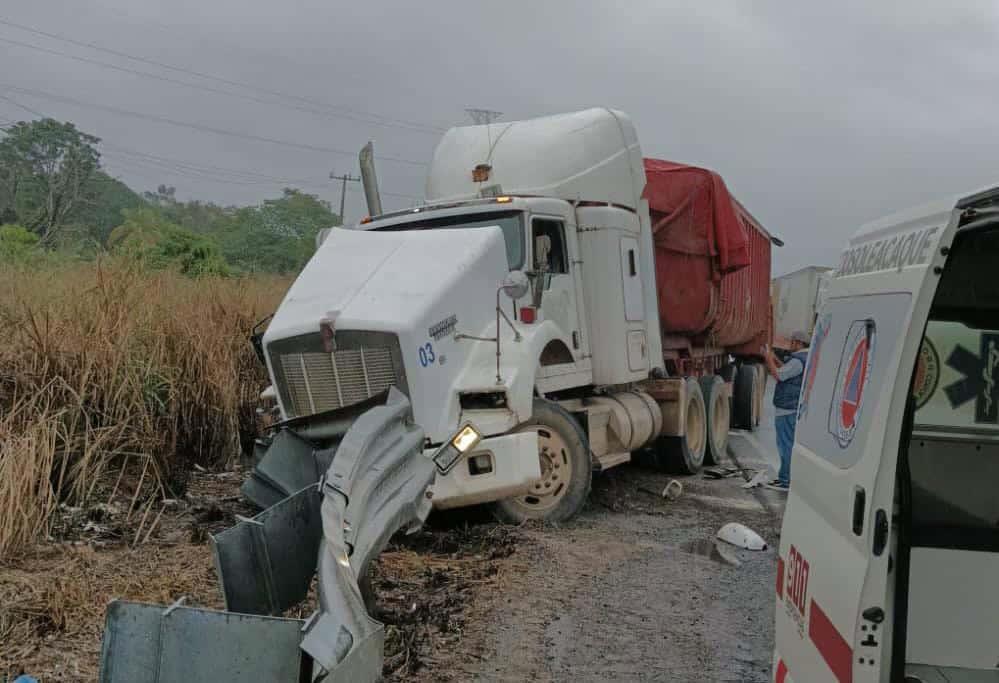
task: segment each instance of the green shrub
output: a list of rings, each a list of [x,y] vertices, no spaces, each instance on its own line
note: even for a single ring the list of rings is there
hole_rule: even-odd
[[[41,253],[39,238],[36,234],[17,224],[0,225],[0,261],[23,262]]]

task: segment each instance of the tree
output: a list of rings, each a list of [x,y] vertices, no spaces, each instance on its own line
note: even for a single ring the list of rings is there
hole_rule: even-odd
[[[225,276],[229,274],[229,269],[215,241],[205,236],[196,234],[169,221],[155,208],[146,207],[137,209],[123,209],[125,221],[111,232],[108,243],[114,251],[140,260],[150,268],[159,269],[173,268],[186,275],[194,277],[207,276]]]
[[[230,225],[218,234],[223,252],[230,263],[247,271],[292,272],[299,270],[315,250],[315,237],[321,229],[341,224],[340,220],[328,203],[296,189],[286,188],[281,198],[265,201],[260,207],[245,207],[235,211]]]
[[[69,237],[76,240],[82,240],[95,247],[105,247],[112,231],[125,221],[123,209],[135,209],[145,206],[144,200],[121,181],[111,177],[102,171],[95,171],[84,190],[84,198],[71,220],[73,234]]]
[[[14,215],[20,223],[38,236],[43,244],[50,244],[80,205],[88,182],[99,167],[98,138],[81,132],[71,123],[61,123],[48,118],[36,121],[19,122],[8,128],[0,142],[0,215]]]

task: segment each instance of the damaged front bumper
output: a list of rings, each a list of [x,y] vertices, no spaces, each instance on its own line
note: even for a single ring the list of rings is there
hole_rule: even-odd
[[[318,681],[329,683],[377,681],[381,676],[384,626],[368,615],[358,582],[393,533],[402,528],[416,530],[430,511],[429,490],[436,472],[433,462],[422,455],[424,432],[412,422],[409,401],[399,391],[391,390],[385,405],[370,409],[355,420],[336,448],[336,456],[321,480],[309,482],[292,495],[213,538],[218,572],[227,612],[194,608],[179,603],[168,607],[114,600],[108,608],[102,651],[100,681],[109,683],[147,681],[157,682]],[[288,450],[300,456],[290,469],[273,468],[274,483],[266,495],[306,480],[319,461],[312,450],[291,439]],[[319,610],[307,621],[276,617],[306,597],[318,559]]]
[[[433,505],[435,509],[447,509],[491,502],[525,493],[541,478],[540,461],[538,454],[538,435],[534,430],[484,438],[474,451],[464,458],[446,475],[438,475],[432,487]],[[425,455],[432,455],[433,451],[425,451]]]

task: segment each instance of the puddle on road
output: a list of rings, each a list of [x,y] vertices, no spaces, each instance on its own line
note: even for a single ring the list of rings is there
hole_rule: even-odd
[[[679,549],[690,554],[702,556],[718,563],[730,566],[737,567],[741,567],[741,562],[736,556],[733,550],[722,546],[720,542],[713,539],[700,539],[685,543],[679,546]]]

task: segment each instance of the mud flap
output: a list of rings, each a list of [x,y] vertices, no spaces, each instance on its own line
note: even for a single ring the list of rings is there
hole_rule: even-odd
[[[212,537],[216,567],[226,609],[240,613],[278,615],[305,598],[315,571],[322,530],[318,484],[314,483],[255,516]]]
[[[248,681],[299,681],[303,666],[307,672],[312,662],[298,650],[304,621],[183,607],[178,604],[169,607],[117,600],[108,606],[101,657],[99,682],[104,683],[175,683],[201,681],[217,683],[234,683]]]

